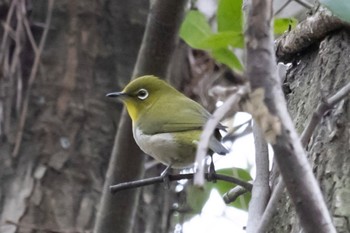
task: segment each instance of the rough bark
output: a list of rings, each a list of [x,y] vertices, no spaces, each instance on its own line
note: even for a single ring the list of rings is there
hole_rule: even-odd
[[[300,222],[305,232],[324,233],[336,232],[331,220],[331,218],[319,186],[306,157],[306,153],[296,131],[294,124],[288,111],[286,102],[282,91],[280,78],[278,76],[275,58],[272,43],[272,33],[270,28],[272,16],[272,0],[255,0],[248,3],[247,8],[248,8],[247,27],[245,34],[247,60],[246,75],[249,79],[252,90],[251,96],[258,93],[262,90],[264,91],[264,103],[257,103],[261,109],[266,104],[269,113],[273,114],[273,116],[265,117],[259,117],[256,112],[252,111],[253,118],[259,125],[265,133],[266,140],[270,142],[273,149],[275,158],[289,194],[297,211]],[[268,127],[267,118],[273,122]],[[270,132],[274,132],[276,137]]]
[[[350,35],[346,30],[337,32],[328,36],[319,43],[308,49],[308,53],[301,56],[299,62],[294,64],[289,70],[287,76],[285,86],[289,109],[299,133],[301,133],[319,102],[324,98],[333,94],[347,83],[349,83],[350,61],[349,57],[350,49]],[[350,161],[349,153],[350,137],[350,104],[349,97],[341,102],[325,115],[321,123],[314,133],[307,148],[309,160],[320,185],[329,209],[332,215],[334,224],[338,232],[350,232],[350,178],[350,171],[349,167]],[[269,232],[300,232],[300,228],[294,208],[289,198],[284,196],[280,202],[277,216],[275,216]]]
[[[104,98],[104,94],[111,90],[110,86],[117,86],[117,81],[124,84],[131,75],[132,69],[143,33],[148,3],[144,1],[55,1],[52,21],[38,73],[30,93],[29,104],[22,141],[17,158],[11,157],[14,145],[19,116],[16,111],[16,95],[25,93],[28,72],[31,62],[23,62],[23,90],[17,94],[17,80],[0,79],[2,108],[9,131],[1,135],[0,154],[0,233],[18,232],[46,232],[53,230],[64,232],[72,231],[76,232],[91,231],[99,202],[115,131],[113,120],[118,118],[118,107]],[[36,25],[45,21],[47,0],[32,1],[32,23]],[[30,61],[32,55],[28,41],[27,50],[21,54],[23,61]],[[43,29],[37,26],[32,28],[35,38],[40,38]],[[11,224],[4,223],[11,220]]]

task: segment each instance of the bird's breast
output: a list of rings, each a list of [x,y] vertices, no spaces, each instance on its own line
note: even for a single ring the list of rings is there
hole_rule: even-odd
[[[136,142],[142,151],[151,156],[155,159],[166,165],[170,165],[171,164],[173,168],[183,168],[192,166],[194,162],[197,143],[197,133],[194,139],[188,138],[184,141],[178,138],[183,138],[183,134],[189,135],[189,132],[160,133],[151,135],[145,134],[137,127],[133,127],[133,134]]]

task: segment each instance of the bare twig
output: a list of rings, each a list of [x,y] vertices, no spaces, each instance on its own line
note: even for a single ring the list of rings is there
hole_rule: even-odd
[[[24,17],[23,21],[25,28],[26,32],[30,42],[35,54],[38,54],[39,53],[38,48],[35,41],[33,34],[30,28],[29,22],[27,17]]]
[[[306,8],[310,10],[310,9],[314,8],[312,7],[314,6],[306,1],[302,0],[289,0],[287,1],[277,10],[276,11],[274,14],[275,16],[279,14],[282,11],[293,1],[297,2],[297,3]]]
[[[329,98],[327,102],[328,102],[328,105],[334,106],[336,104],[341,100],[347,95],[350,93],[350,83],[348,83],[348,84],[335,93],[334,95]]]
[[[110,188],[110,192],[113,193],[123,190],[131,189],[145,186],[153,184],[156,184],[164,182],[164,177],[162,176],[156,176],[158,177],[154,177],[135,181],[126,182],[115,185],[111,185]],[[244,188],[245,190],[250,191],[252,190],[252,186],[251,184],[241,180],[233,177],[215,173],[214,174],[210,174],[210,180],[220,180],[236,184]],[[195,174],[193,173],[190,173],[186,174],[168,175],[167,177],[169,181],[176,181],[184,179],[193,179],[193,178]],[[205,177],[208,181],[209,179],[209,174],[205,172]]]
[[[274,14],[276,16],[277,15],[287,7],[292,1],[293,0],[288,0],[277,10],[276,11]]]
[[[271,197],[261,218],[256,229],[256,232],[266,232],[268,226],[273,216],[277,211],[277,209],[278,203],[283,193],[285,186],[283,181],[281,177],[280,179],[272,193]]]
[[[330,15],[324,12],[319,12],[314,15],[308,18],[304,21],[299,24],[296,28],[289,32],[288,32],[276,40],[276,55],[279,62],[287,63],[293,61],[298,53],[300,53],[312,44],[318,41],[323,38],[332,31],[334,31],[344,26],[344,22],[338,18]]]
[[[229,191],[223,195],[223,199],[226,204],[232,203],[233,202],[239,197],[244,194],[248,192],[249,191],[241,186],[236,186]]]
[[[204,186],[204,167],[203,160],[207,154],[209,142],[212,135],[215,129],[219,123],[221,119],[225,116],[227,112],[231,110],[233,106],[235,106],[240,100],[242,96],[248,93],[249,89],[248,85],[245,85],[238,88],[237,92],[232,95],[225,101],[223,105],[214,112],[212,116],[207,122],[204,127],[197,149],[195,162],[198,164],[198,168],[194,178],[194,184],[200,186]]]
[[[313,5],[306,1],[302,0],[293,0],[302,6],[308,9],[312,9],[313,7]]]
[[[8,36],[9,38],[9,33],[11,26],[11,22],[12,16],[16,6],[17,2],[17,0],[13,0],[11,3],[10,8],[9,8],[6,20],[5,24],[4,22],[3,25],[4,29],[3,36],[0,49],[0,64],[2,64],[5,54],[5,50],[7,46]]]
[[[258,232],[256,230],[261,217],[263,214],[270,196],[269,177],[269,158],[268,147],[267,143],[264,138],[264,134],[258,125],[254,121],[253,128],[255,147],[256,174],[256,177],[253,183],[252,196],[251,200],[249,204],[248,219],[247,228],[247,232],[250,233]]]
[[[268,108],[271,114],[277,116],[281,123],[281,132],[277,135],[276,142],[271,144],[274,150],[275,158],[291,198],[295,206],[301,225],[306,232],[328,233],[332,233],[336,232],[322,194],[311,168],[307,159],[306,154],[297,134],[287,109],[276,67],[276,59],[274,55],[273,40],[272,31],[270,26],[272,18],[272,0],[254,0],[249,2],[248,8],[247,29],[245,34],[247,59],[246,76],[249,77],[252,91],[262,88],[265,90],[265,97],[264,101]]]
[[[20,64],[20,54],[22,50],[22,42],[24,38],[24,33],[22,21],[24,16],[22,11],[20,10],[20,6],[21,2],[23,4],[21,1],[16,4],[16,16],[17,22],[15,32],[15,36],[14,38],[16,46],[15,47],[14,53],[12,57],[10,68],[10,78],[13,78],[16,71],[18,72],[18,68]]]
[[[324,101],[321,100],[312,116],[310,121],[306,127],[305,128],[301,136],[301,142],[305,148],[309,141],[316,127],[319,123],[324,114],[329,110],[342,99],[347,95],[349,94],[350,90],[350,83],[348,83],[348,84],[335,93],[335,94]]]
[[[51,23],[52,14],[52,10],[54,2],[54,0],[49,0],[48,3],[48,9],[45,24],[46,25],[41,38],[37,52],[35,55],[35,57],[33,65],[29,78],[28,85],[25,96],[19,122],[19,126],[16,137],[15,145],[12,154],[13,157],[17,157],[20,147],[22,140],[23,132],[25,124],[28,109],[30,93],[32,85],[33,84],[36,77],[37,71],[39,67],[41,56],[46,40],[49,28],[49,26]]]

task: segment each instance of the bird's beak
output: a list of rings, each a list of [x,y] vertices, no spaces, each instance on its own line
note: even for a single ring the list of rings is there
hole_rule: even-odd
[[[124,92],[112,92],[107,94],[106,93],[106,97],[119,97],[124,98],[122,97],[127,97],[127,94]]]

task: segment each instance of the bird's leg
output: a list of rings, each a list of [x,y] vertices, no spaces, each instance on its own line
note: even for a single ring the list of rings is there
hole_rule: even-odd
[[[169,172],[171,168],[171,164],[169,164],[163,171],[160,176],[163,178],[164,187],[167,189],[169,189],[170,185],[169,174]]]
[[[216,181],[215,177],[214,179],[216,173],[214,164],[213,159],[213,155],[210,155],[210,161],[209,170],[208,177],[208,181],[211,181],[215,183]]]

